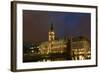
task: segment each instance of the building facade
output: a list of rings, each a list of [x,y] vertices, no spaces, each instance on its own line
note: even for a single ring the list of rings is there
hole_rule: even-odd
[[[39,49],[41,54],[45,54],[56,53],[64,53],[66,48],[67,48],[66,41],[64,39],[60,39],[56,40],[55,38],[55,34],[53,25],[52,23],[48,33],[48,41],[44,42],[41,43],[39,47],[41,49]]]
[[[72,60],[81,60],[90,59],[91,57],[91,51],[90,46],[91,48],[90,43],[90,42],[87,38],[83,37],[76,37],[78,38],[73,38],[72,43],[71,41],[72,54],[71,52],[72,56]]]

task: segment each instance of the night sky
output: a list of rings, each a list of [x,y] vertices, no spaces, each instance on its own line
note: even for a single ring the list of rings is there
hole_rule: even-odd
[[[29,41],[33,42],[46,41],[48,40],[48,32],[50,28],[50,25],[53,23],[54,26],[55,36],[59,38],[63,38],[64,36],[68,37],[72,36],[70,37],[84,36],[88,38],[89,39],[91,39],[91,14],[89,13],[78,13],[72,12],[74,13],[70,12],[59,12],[43,11],[37,11],[27,10],[23,10],[23,38],[24,42],[29,42]]]

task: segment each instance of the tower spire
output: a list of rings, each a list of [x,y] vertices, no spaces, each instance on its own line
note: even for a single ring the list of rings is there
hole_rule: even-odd
[[[49,39],[50,42],[54,40],[55,40],[55,35],[53,23],[51,23],[50,28],[48,33]]]
[[[51,23],[50,31],[53,31],[54,29],[53,23]]]

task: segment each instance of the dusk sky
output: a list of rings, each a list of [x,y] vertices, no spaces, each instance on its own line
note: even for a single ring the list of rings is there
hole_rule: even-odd
[[[37,11],[27,10],[23,10],[23,38],[24,42],[28,41],[27,42],[31,41],[33,42],[44,41],[48,41],[48,32],[50,28],[50,25],[53,23],[54,26],[55,36],[59,38],[63,38],[64,36],[68,37],[70,36],[74,37],[79,36],[84,36],[88,38],[89,40],[91,36],[91,14],[89,13],[78,13],[72,12],[74,13],[70,12],[59,12],[43,11]]]

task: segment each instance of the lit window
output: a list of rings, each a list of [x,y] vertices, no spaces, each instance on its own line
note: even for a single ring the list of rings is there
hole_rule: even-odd
[[[34,51],[35,50],[30,51],[33,53]]]
[[[81,54],[79,57],[79,60],[84,60],[84,58]]]
[[[77,56],[75,56],[75,60],[77,60]]]

